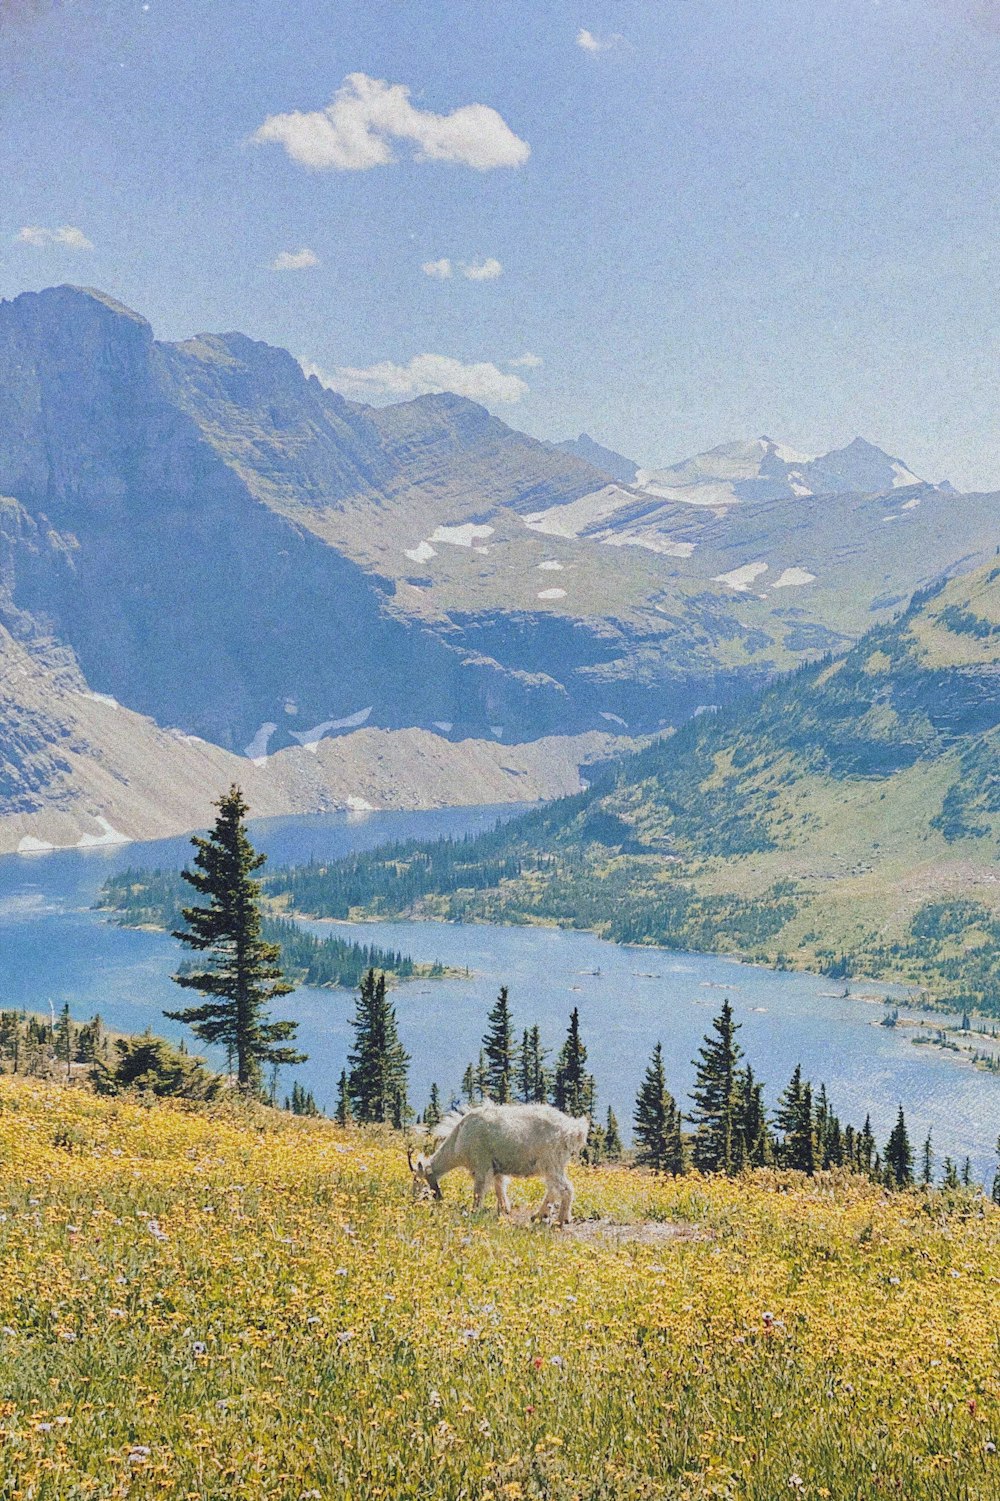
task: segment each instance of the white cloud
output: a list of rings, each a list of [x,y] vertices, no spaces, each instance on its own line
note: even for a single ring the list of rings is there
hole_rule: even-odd
[[[467,279],[475,281],[485,281],[495,279],[503,274],[503,265],[499,260],[493,257],[487,258],[462,265],[462,274]]]
[[[618,32],[602,38],[585,28],[580,28],[576,38],[576,44],[582,49],[592,54],[614,49],[622,43],[623,38]]]
[[[509,368],[523,368],[532,369],[541,367],[544,362],[542,358],[531,352],[526,352],[520,356],[506,361]]]
[[[393,142],[411,142],[416,161],[446,161],[462,164],[481,171],[522,165],[530,156],[530,147],[514,133],[495,109],[474,102],[442,115],[414,106],[408,87],[355,73],[349,74],[326,109],[306,112],[297,111],[269,116],[251,138],[258,143],[278,142],[295,162],[315,170],[365,170],[394,162]]]
[[[450,258],[445,257],[438,260],[423,262],[421,269],[429,277],[441,280],[451,279],[457,270],[466,279],[473,281],[486,281],[495,279],[503,274],[503,264],[494,257],[488,257],[475,261],[457,263],[457,268]]]
[[[80,229],[74,226],[66,225],[54,230],[39,226],[23,226],[15,238],[17,242],[29,244],[37,248],[46,248],[50,246],[58,246],[79,251],[90,251],[94,249],[93,243]]]
[[[319,265],[320,261],[316,253],[308,247],[303,247],[298,252],[286,251],[281,251],[271,263],[271,269],[279,271],[311,269]]]
[[[322,384],[354,399],[378,402],[403,400],[425,394],[451,392],[489,406],[516,404],[528,393],[529,387],[521,377],[503,371],[491,362],[464,363],[452,357],[433,354],[415,355],[405,366],[386,360],[366,368],[339,367],[330,374],[310,362],[301,362],[306,375],[316,375]]]

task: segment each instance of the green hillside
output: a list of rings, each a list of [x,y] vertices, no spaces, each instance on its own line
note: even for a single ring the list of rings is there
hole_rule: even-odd
[[[830,972],[905,977],[925,985],[931,1001],[1000,1013],[1000,889],[994,866],[1000,842],[1000,566],[993,565],[918,596],[898,620],[872,630],[846,657],[801,668],[749,702],[697,718],[673,736],[627,759],[591,788],[469,842],[383,849],[337,864],[277,872],[268,887],[298,910],[331,916],[416,910],[457,918],[555,922],[590,927],[620,941],[739,952],[756,960]]]

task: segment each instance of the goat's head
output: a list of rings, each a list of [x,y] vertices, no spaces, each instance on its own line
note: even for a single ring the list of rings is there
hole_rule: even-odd
[[[418,1198],[425,1197],[429,1194],[439,1201],[443,1197],[439,1183],[431,1169],[430,1160],[421,1153],[414,1159],[408,1146],[407,1151],[407,1161],[413,1177],[414,1196]]]

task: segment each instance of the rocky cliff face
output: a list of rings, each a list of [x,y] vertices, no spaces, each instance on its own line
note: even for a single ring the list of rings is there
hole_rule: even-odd
[[[102,294],[63,287],[0,304],[0,622],[10,655],[22,650],[41,678],[29,723],[17,688],[6,695],[1,799],[10,808],[64,776],[75,737],[101,736],[87,713],[45,715],[59,684],[76,674],[76,693],[105,695],[162,729],[196,736],[247,764],[361,729],[417,730],[459,743],[519,743],[559,734],[648,732],[734,697],[805,656],[842,648],[936,573],[972,563],[1000,541],[996,497],[957,497],[917,484],[897,462],[857,444],[822,461],[838,484],[890,470],[894,489],[882,496],[788,495],[729,508],[684,504],[613,481],[595,444],[566,452],[523,436],[466,399],[440,394],[375,411],[328,391],[287,353],[233,333],[158,344],[144,319]]]

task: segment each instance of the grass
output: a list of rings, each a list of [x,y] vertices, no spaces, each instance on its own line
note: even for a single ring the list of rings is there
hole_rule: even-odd
[[[997,1294],[1000,1278],[1000,1213],[984,1203],[908,1193],[887,1198],[865,1181],[759,1176],[744,1181],[660,1180],[622,1169],[575,1169],[581,1216],[692,1225],[698,1233],[663,1245],[581,1239],[469,1215],[467,1186],[449,1178],[444,1205],[412,1201],[400,1141],[263,1112],[199,1111],[99,1100],[85,1092],[0,1080],[0,1376],[0,1497],[49,1498],[472,1498],[476,1501],[665,1498],[777,1501],[780,1496],[958,1501],[1000,1496]]]

